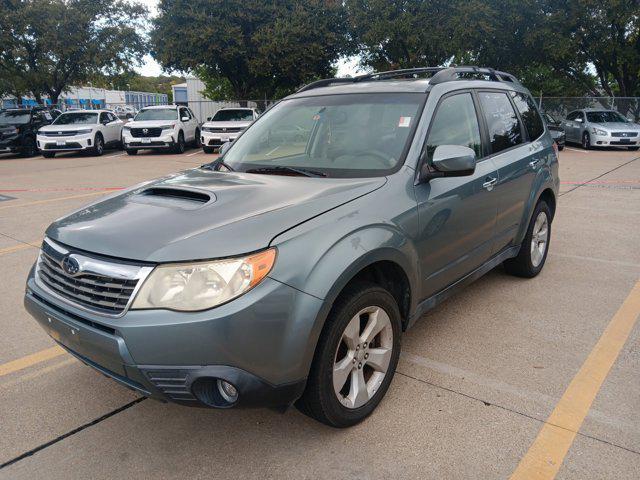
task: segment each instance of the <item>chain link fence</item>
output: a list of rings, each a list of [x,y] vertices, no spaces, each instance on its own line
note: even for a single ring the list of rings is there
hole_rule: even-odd
[[[565,118],[568,113],[575,110],[589,108],[613,110],[617,111],[625,117],[635,122],[640,122],[640,97],[537,97],[538,104],[543,111],[558,119]]]

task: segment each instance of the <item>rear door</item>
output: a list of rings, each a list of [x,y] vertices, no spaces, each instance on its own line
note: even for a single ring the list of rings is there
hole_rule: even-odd
[[[441,98],[432,119],[423,154],[424,161],[430,162],[437,145],[461,145],[475,149],[477,160],[474,175],[461,177],[436,178],[415,187],[418,204],[419,232],[417,237],[423,289],[421,298],[426,298],[450,285],[487,261],[491,256],[498,203],[493,187],[497,181],[498,174],[492,159],[484,157],[481,132],[476,99],[471,91],[455,91]]]

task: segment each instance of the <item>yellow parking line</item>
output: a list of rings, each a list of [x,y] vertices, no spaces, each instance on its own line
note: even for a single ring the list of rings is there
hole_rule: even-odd
[[[555,478],[573,441],[583,422],[596,396],[636,323],[640,312],[640,280],[634,287],[607,327],[577,374],[573,379],[560,400],[540,431],[536,439],[511,476],[511,480],[549,480]]]
[[[1,249],[0,250],[0,256],[18,251],[30,248],[40,248],[36,246],[28,244],[21,244],[10,247],[8,247]]]
[[[65,353],[65,350],[58,346],[55,346],[26,356],[9,362],[4,364],[0,364],[0,377],[19,371],[34,365],[57,357]]]
[[[48,203],[67,200],[86,197],[98,195],[103,195],[113,192],[107,191],[96,191],[98,192],[93,192],[77,195],[68,196],[49,199],[41,200],[18,204],[0,206],[0,210],[13,208],[17,208]]]

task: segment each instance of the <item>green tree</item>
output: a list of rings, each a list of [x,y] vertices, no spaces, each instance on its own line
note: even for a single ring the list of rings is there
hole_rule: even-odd
[[[97,74],[121,71],[129,67],[145,50],[145,42],[139,33],[146,11],[142,5],[122,0],[26,0],[22,1],[4,0],[0,14],[4,22],[11,27],[8,31],[3,28],[3,36],[9,41],[2,47],[2,72],[0,78],[5,76],[5,66],[9,67],[7,76],[11,78],[11,71],[18,71],[27,88],[38,100],[45,93],[55,103],[61,93],[71,85],[83,83]]]
[[[151,36],[153,47],[152,55],[167,69],[201,74],[217,95],[228,96],[231,92],[234,97],[241,100],[272,98],[277,94],[287,93],[304,83],[319,77],[330,76],[333,72],[332,65],[341,56],[350,52],[347,40],[347,25],[342,2],[338,0],[308,0],[301,2],[290,0],[161,0]]]

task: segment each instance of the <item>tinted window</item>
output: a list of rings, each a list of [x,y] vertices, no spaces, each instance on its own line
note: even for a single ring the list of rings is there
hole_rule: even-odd
[[[188,110],[184,108],[181,108],[180,110],[180,114],[181,118],[184,117],[191,118],[191,116]]]
[[[427,142],[427,155],[430,160],[437,146],[444,145],[459,145],[468,147],[474,150],[478,159],[482,156],[480,130],[472,97],[469,92],[448,97],[443,100],[436,111],[432,124]]]
[[[58,125],[80,125],[93,124],[97,123],[98,117],[98,113],[80,112],[68,112],[70,113],[65,113],[57,117],[53,124]]]
[[[479,92],[479,96],[482,106],[487,125],[492,152],[496,153],[512,147],[522,143],[522,136],[520,123],[509,99],[506,93],[500,92]]]
[[[573,121],[580,116],[580,112],[574,112],[576,111],[569,113],[567,116],[567,120]]]
[[[176,120],[178,112],[176,109],[168,108],[154,108],[152,109],[145,109],[141,110],[136,116],[134,120],[136,121],[153,120]]]
[[[618,113],[614,111],[599,111],[595,112],[587,112],[587,118],[589,122],[594,123],[630,123],[629,120],[624,117]]]
[[[529,96],[521,93],[513,92],[511,94],[528,134],[529,140],[533,141],[540,137],[544,132],[544,126],[535,104]]]
[[[15,111],[0,111],[0,124],[7,124],[11,125],[20,124],[26,124],[30,122],[31,116],[29,111],[25,110],[19,111],[21,110]]]
[[[217,111],[212,120],[215,121],[253,121],[253,114],[252,110],[246,109],[226,109]]]
[[[108,121],[109,121],[108,118],[107,114],[105,112],[101,112],[103,113],[100,113],[100,123],[102,123]]]

